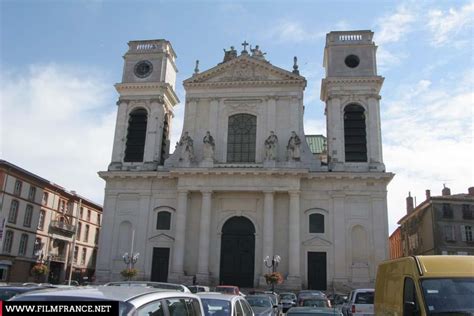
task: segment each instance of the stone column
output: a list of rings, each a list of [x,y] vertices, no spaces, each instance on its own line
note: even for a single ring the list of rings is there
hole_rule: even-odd
[[[212,191],[201,191],[202,195],[201,211],[200,226],[199,245],[198,262],[198,274],[197,279],[200,284],[209,284],[209,261],[210,239],[211,206],[212,204]]]
[[[288,250],[289,257],[289,277],[296,278],[300,279],[300,249],[301,245],[300,240],[300,198],[299,191],[289,191],[289,195],[290,199],[289,204],[289,252]]]
[[[188,191],[186,190],[178,190],[178,196],[176,216],[175,235],[175,240],[173,249],[173,253],[172,272],[179,276],[184,274],[184,254],[186,226],[187,207]]]
[[[334,281],[336,288],[338,284],[342,285],[346,283],[348,279],[347,269],[346,252],[346,242],[345,205],[345,195],[341,194],[342,195],[333,195],[333,206],[334,234]]]
[[[99,236],[99,240],[96,269],[96,281],[103,283],[113,281],[111,275],[112,263],[117,254],[113,252],[113,249],[117,249],[117,240],[112,239],[115,234],[114,229],[118,229],[118,222],[116,226],[114,215],[116,213],[117,201],[117,195],[109,192],[110,191],[106,187],[106,191],[104,200],[102,221],[101,232]],[[47,248],[48,254],[50,248]]]
[[[116,169],[120,169],[123,161],[125,150],[128,122],[127,109],[128,111],[128,101],[120,100],[117,103],[118,109],[117,113],[114,139],[112,155],[112,160],[109,169],[115,170]]]
[[[263,260],[268,255],[271,259],[274,255],[274,248],[273,244],[274,240],[274,191],[264,191],[264,206],[263,229]],[[262,274],[265,274],[267,269],[264,262],[262,262]]]

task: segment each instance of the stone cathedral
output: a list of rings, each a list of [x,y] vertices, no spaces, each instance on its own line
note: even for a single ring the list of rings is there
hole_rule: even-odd
[[[179,102],[175,89],[177,68],[176,55],[168,40],[131,41],[125,55],[122,82],[114,85],[119,94],[112,158],[107,170],[98,173],[106,181],[103,221],[97,265],[97,281],[121,280],[120,272],[125,268],[124,255],[139,254],[134,267],[139,271],[135,279],[190,284],[194,282],[205,285],[227,284],[248,288],[266,287],[264,275],[270,271],[264,259],[278,255],[281,259],[276,269],[285,277],[279,288],[340,289],[373,285],[377,264],[388,257],[387,185],[394,175],[385,171],[382,155],[380,108],[380,91],[384,78],[376,73],[376,48],[371,31],[345,31],[327,33],[323,64],[326,74],[321,83],[321,99],[325,104],[327,124],[327,164],[311,153],[303,127],[305,78],[299,74],[296,56],[293,69],[287,70],[272,65],[257,45],[253,48],[244,42],[241,49],[229,48],[213,68],[200,72],[197,62],[194,74],[183,82],[186,93],[183,130],[179,142],[170,145],[169,137],[174,108]]]

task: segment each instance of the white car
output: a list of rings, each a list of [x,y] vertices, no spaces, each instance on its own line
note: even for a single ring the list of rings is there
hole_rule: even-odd
[[[374,315],[374,288],[367,288],[365,289],[356,289],[352,291],[349,296],[348,300],[342,307],[342,311],[345,316],[357,316]]]
[[[75,302],[79,305],[87,305],[88,302],[92,304],[100,304],[100,301],[119,301],[119,316],[137,315],[135,316],[165,315],[176,316],[180,315],[195,316],[201,316],[205,314],[199,297],[193,294],[181,292],[160,290],[155,288],[145,287],[99,286],[99,287],[64,289],[59,290],[55,289],[27,293],[14,297],[11,301],[21,301],[56,302],[60,301]]]
[[[181,284],[177,284],[164,282],[144,281],[116,281],[114,282],[110,282],[103,285],[106,286],[118,286],[133,287],[131,286],[140,287],[149,287],[166,290],[174,290],[182,292],[191,293],[190,289],[187,287]]]
[[[201,299],[204,311],[204,316],[255,316],[255,315],[251,307],[247,301],[243,296],[239,295],[235,295],[211,293],[206,293],[198,293],[197,296]]]

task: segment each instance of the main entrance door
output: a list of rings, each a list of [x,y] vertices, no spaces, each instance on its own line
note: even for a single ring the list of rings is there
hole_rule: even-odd
[[[170,248],[162,248],[154,247],[153,250],[152,268],[151,275],[151,281],[163,282],[167,282],[168,278],[168,274],[169,258]]]
[[[254,285],[255,234],[255,230],[254,226],[250,220],[242,216],[238,217],[233,217],[226,221],[222,229],[220,265],[220,284],[229,285],[235,285],[241,287],[253,287]]]
[[[326,290],[327,285],[326,266],[326,252],[308,252],[308,260],[307,264],[308,274],[308,289],[319,290]]]

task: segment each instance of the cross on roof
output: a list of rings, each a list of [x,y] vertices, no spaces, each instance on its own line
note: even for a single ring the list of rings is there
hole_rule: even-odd
[[[245,41],[240,45],[244,46],[244,51],[246,51],[246,46],[247,46],[250,44]]]

